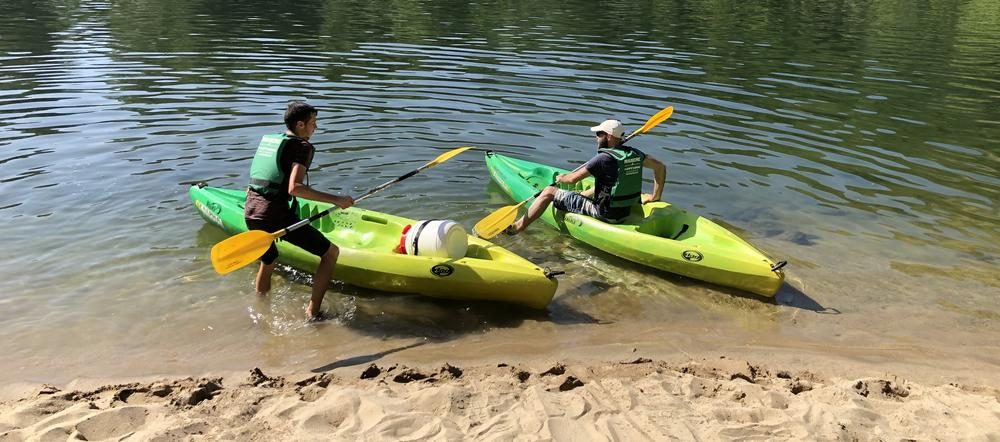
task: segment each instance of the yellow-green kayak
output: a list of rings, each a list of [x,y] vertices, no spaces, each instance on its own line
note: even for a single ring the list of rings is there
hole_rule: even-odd
[[[773,296],[784,281],[783,263],[777,264],[759,250],[726,229],[703,217],[665,202],[656,202],[633,206],[631,215],[621,224],[609,224],[591,217],[557,210],[551,204],[541,217],[543,221],[570,236],[606,252],[643,265],[692,278],[739,289],[765,296]],[[491,176],[507,194],[517,201],[525,200],[553,182],[555,176],[570,171],[489,152],[486,155],[486,164]],[[589,177],[565,189],[581,191],[594,185],[593,177]]]
[[[551,301],[557,287],[555,278],[547,276],[545,271],[527,260],[499,246],[472,236],[468,236],[468,248],[465,256],[458,259],[408,255],[395,252],[404,226],[416,224],[415,220],[354,207],[344,210],[335,210],[311,224],[340,248],[340,255],[332,278],[357,286],[384,291],[421,294],[434,297],[454,299],[501,301],[519,304],[534,308],[543,308]],[[189,194],[195,206],[204,219],[231,234],[237,234],[248,230],[243,217],[245,191],[195,185],[190,187]],[[319,261],[317,257],[285,241],[278,241],[279,261],[301,270],[313,273]],[[304,219],[328,208],[328,204],[299,199],[300,218]]]

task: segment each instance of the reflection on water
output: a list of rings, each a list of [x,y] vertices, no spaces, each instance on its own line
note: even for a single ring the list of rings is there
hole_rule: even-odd
[[[247,358],[315,367],[331,362],[321,349],[404,343],[416,338],[480,355],[497,348],[490,336],[509,342],[622,342],[660,327],[712,331],[738,341],[825,342],[847,330],[872,342],[917,341],[928,347],[971,348],[999,341],[995,319],[1000,288],[1000,158],[995,147],[1000,143],[1000,14],[989,0],[934,1],[916,10],[905,2],[767,4],[732,2],[601,2],[606,14],[593,14],[595,2],[497,4],[449,1],[267,3],[144,0],[136,2],[16,2],[0,20],[0,215],[4,222],[5,267],[0,289],[0,323],[12,361],[0,366],[12,379],[71,371],[117,357],[146,367],[159,361],[178,370]],[[541,265],[565,271],[557,298],[546,312],[390,295],[334,284],[327,307],[335,319],[310,326],[299,320],[309,288],[300,277],[286,271],[268,300],[253,298],[251,269],[220,279],[210,269],[206,251],[224,235],[197,218],[184,192],[191,182],[241,187],[260,132],[280,129],[280,113],[288,99],[307,99],[320,108],[314,185],[356,194],[419,166],[446,149],[469,144],[573,168],[594,152],[587,126],[612,116],[634,129],[665,104],[676,107],[671,119],[631,143],[668,163],[667,200],[707,215],[790,265],[788,284],[775,302],[640,268],[540,228],[498,242]],[[448,217],[469,226],[509,200],[489,181],[478,153],[468,152],[366,202],[366,207],[416,218]],[[548,347],[524,344],[515,351],[544,352]],[[105,350],[80,352],[98,341]]]

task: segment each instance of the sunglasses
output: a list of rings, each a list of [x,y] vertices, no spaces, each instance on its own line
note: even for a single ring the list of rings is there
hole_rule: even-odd
[[[596,138],[597,137],[603,137],[607,135],[607,133],[603,131],[599,131],[595,133]]]

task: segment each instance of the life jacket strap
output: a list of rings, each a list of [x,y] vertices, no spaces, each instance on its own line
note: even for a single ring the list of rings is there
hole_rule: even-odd
[[[251,178],[250,183],[251,185],[260,187],[264,187],[275,190],[279,190],[281,185],[280,183],[275,183],[271,181],[264,179]]]

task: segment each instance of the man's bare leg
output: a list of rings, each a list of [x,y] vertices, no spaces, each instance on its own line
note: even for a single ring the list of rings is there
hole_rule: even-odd
[[[511,226],[514,234],[519,233],[525,229],[529,225],[539,218],[553,200],[557,189],[556,187],[550,186],[545,188],[530,206],[525,215],[523,216]]]

